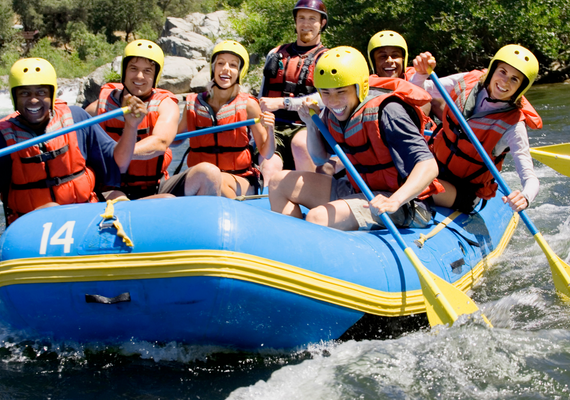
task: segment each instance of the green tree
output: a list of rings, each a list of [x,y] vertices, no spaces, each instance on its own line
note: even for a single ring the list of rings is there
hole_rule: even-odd
[[[502,46],[511,43],[521,44],[535,53],[542,67],[549,67],[553,61],[568,62],[570,54],[570,2],[566,0],[517,1],[511,0],[388,0],[381,2],[374,0],[325,0],[329,17],[329,26],[323,34],[323,43],[330,47],[345,45],[356,47],[365,54],[370,37],[378,31],[390,29],[401,33],[407,40],[411,59],[420,52],[429,51],[437,57],[438,71],[441,75],[478,68],[486,67],[493,54]],[[293,24],[291,13],[294,2],[285,0],[247,0],[235,11],[232,22],[250,51],[264,54],[277,45],[294,39]]]
[[[91,14],[91,2],[79,0],[13,0],[13,9],[21,18],[25,30],[29,31],[40,30],[40,36],[52,36],[64,40],[70,39],[66,35],[67,23],[71,21],[88,23],[88,19]]]
[[[96,32],[104,32],[108,41],[112,42],[117,40],[115,32],[120,31],[124,32],[126,41],[136,31],[141,28],[147,22],[154,30],[159,31],[164,23],[164,18],[162,12],[157,4],[157,0],[93,0],[93,27]]]

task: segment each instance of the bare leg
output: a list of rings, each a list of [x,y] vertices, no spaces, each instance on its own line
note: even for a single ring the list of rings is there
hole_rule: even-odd
[[[224,172],[222,174],[222,180],[221,195],[234,200],[237,196],[254,194],[255,188],[251,186],[248,180],[242,177],[237,176]]]
[[[213,164],[205,162],[202,162],[192,167],[186,176],[184,191],[185,196],[200,195],[221,196],[222,174],[218,167]]]
[[[103,192],[102,195],[103,197],[106,201],[111,200],[115,200],[116,198],[123,197],[127,197],[125,193],[120,190],[109,190],[111,191]]]
[[[50,202],[36,208],[35,210],[43,209],[52,207],[57,206],[61,205],[60,204],[55,202]]]
[[[358,230],[358,223],[348,204],[343,200],[337,200],[317,207],[310,210],[306,217],[306,221],[320,225],[326,226],[346,231],[354,230]]]
[[[281,158],[278,154],[274,154],[271,158],[265,159],[259,154],[260,169],[263,175],[264,185],[266,187],[268,186],[270,181],[274,174],[283,170],[283,162]]]
[[[438,181],[445,187],[445,192],[432,196],[434,201],[436,205],[451,208],[454,203],[457,196],[457,191],[454,185],[448,182],[443,180]]]
[[[332,180],[331,176],[312,172],[302,171],[281,171],[273,176],[269,186],[269,197],[272,210],[287,215],[293,216],[297,218],[302,218],[302,213],[299,204],[303,205],[310,209],[329,202]]]
[[[291,149],[293,156],[295,164],[295,169],[298,171],[306,171],[315,172],[316,168],[308,151],[307,146],[307,129],[302,129],[296,133],[291,142]]]

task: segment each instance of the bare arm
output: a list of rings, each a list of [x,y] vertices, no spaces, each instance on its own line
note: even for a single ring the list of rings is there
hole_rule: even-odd
[[[136,144],[133,159],[140,160],[150,159],[164,154],[176,136],[179,117],[179,109],[177,104],[170,98],[166,98],[160,103],[158,110],[159,116],[153,130],[152,135],[145,138]]]
[[[85,111],[93,117],[97,116],[98,100],[97,100],[88,105],[85,109]]]
[[[125,95],[126,104],[131,112],[125,115],[125,124],[122,135],[114,149],[114,159],[119,168],[122,173],[126,172],[128,168],[133,155],[137,137],[137,132],[138,126],[142,121],[147,112],[145,104],[139,99],[131,95]]]
[[[437,162],[433,159],[428,159],[417,163],[412,170],[404,184],[394,193],[388,198],[381,195],[376,196],[370,203],[370,206],[376,209],[379,214],[386,212],[391,213],[395,212],[405,203],[415,198],[419,194],[437,177],[438,171]]]
[[[275,149],[275,140],[274,131],[275,117],[271,112],[267,111],[262,113],[259,104],[254,99],[249,99],[247,105],[248,119],[255,118],[260,118],[261,122],[249,127],[253,135],[257,147],[261,156],[268,160],[274,153]]]
[[[316,166],[320,166],[324,164],[329,160],[330,156],[324,144],[323,138],[314,122],[311,119],[309,110],[311,109],[318,115],[320,112],[320,108],[311,98],[307,98],[298,111],[298,115],[306,125],[307,129],[307,149],[312,159]]]

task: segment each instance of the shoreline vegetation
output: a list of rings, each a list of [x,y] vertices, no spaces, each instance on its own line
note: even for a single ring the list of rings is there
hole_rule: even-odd
[[[120,2],[109,0],[93,0],[87,5],[80,0],[59,1],[55,0],[0,0],[0,75],[7,75],[12,64],[21,57],[41,57],[50,61],[61,78],[82,78],[121,54],[128,41],[135,39],[158,40],[167,16],[183,18],[193,12],[209,13],[222,9],[229,10],[232,35],[237,34],[250,53],[258,54],[261,60],[275,46],[292,40],[295,36],[292,20],[293,0],[124,0]],[[379,30],[390,29],[399,32],[408,40],[410,59],[421,52],[429,51],[437,57],[439,76],[486,67],[495,51],[507,43],[518,43],[532,50],[541,64],[537,84],[562,82],[570,79],[570,3],[566,0],[546,0],[539,3],[508,0],[454,0],[426,2],[422,0],[389,0],[381,4],[371,0],[348,2],[341,0],[326,0],[330,25],[323,34],[323,43],[329,47],[350,44],[365,53],[369,38]],[[0,87],[6,88],[6,83],[0,80]]]

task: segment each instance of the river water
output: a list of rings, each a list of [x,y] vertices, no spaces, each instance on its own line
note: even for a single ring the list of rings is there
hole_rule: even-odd
[[[452,327],[412,333],[388,340],[351,341],[342,343],[321,343],[293,351],[266,350],[248,353],[219,348],[190,346],[174,343],[162,344],[132,341],[111,347],[98,344],[57,343],[46,341],[26,341],[4,328],[0,328],[0,399],[350,399],[570,399],[570,302],[565,302],[554,292],[549,263],[521,221],[506,252],[486,273],[471,295],[493,324],[494,330],[475,323],[457,323]],[[568,263],[570,247],[570,179],[535,161],[541,184],[540,195],[528,211],[528,215],[557,254]],[[527,96],[544,119],[544,130],[530,132],[531,146],[570,142],[570,84],[554,84],[533,87]],[[511,189],[519,188],[520,184],[509,155],[503,174]]]

